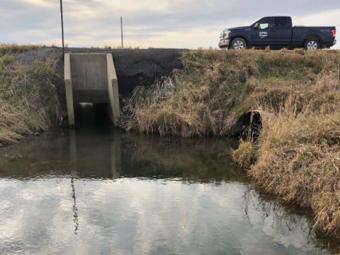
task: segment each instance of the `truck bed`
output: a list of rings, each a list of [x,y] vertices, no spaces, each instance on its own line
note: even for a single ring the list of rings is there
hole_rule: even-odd
[[[301,46],[303,45],[299,45],[304,42],[304,38],[306,38],[306,35],[311,34],[319,38],[322,43],[323,44],[327,44],[324,46],[330,46],[330,43],[332,43],[334,39],[331,34],[330,31],[337,28],[334,26],[294,26],[292,29],[292,44],[296,46]]]

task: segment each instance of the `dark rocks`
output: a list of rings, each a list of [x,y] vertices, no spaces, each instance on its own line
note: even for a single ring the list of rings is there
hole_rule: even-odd
[[[121,96],[125,97],[131,94],[131,93],[136,86],[147,86],[163,76],[168,76],[173,70],[182,68],[182,64],[180,58],[183,50],[171,49],[114,49],[112,52],[117,74],[119,83],[119,88]]]

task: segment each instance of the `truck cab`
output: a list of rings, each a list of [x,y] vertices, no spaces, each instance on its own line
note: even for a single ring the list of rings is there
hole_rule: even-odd
[[[265,17],[246,27],[238,27],[224,30],[221,35],[219,45],[220,48],[241,49],[252,47],[259,48],[269,47],[273,49],[279,49],[284,47],[291,48],[305,48],[309,50],[313,50],[321,48],[328,48],[336,44],[336,27],[293,27],[292,17],[286,16],[276,16],[274,17]]]
[[[253,45],[260,45],[264,44],[274,46],[289,45],[291,41],[292,20],[288,17],[266,17],[256,22],[252,25],[250,30],[251,38]]]

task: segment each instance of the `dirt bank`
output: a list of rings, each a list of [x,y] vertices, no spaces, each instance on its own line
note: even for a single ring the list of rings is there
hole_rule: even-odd
[[[249,173],[265,191],[276,194],[288,203],[311,208],[315,215],[315,231],[340,239],[340,108],[339,75],[340,53],[335,51],[320,51],[307,53],[303,51],[260,51],[230,52],[207,50],[186,52],[182,58],[184,68],[150,87],[136,89],[126,108],[131,114],[131,118],[126,124],[125,129],[149,133],[157,133],[161,135],[175,135],[188,137],[213,135],[222,136],[242,134],[244,138],[239,147],[234,153],[234,159],[243,167],[249,170]],[[251,120],[256,120],[255,126],[250,124]],[[261,133],[255,131],[261,127]]]

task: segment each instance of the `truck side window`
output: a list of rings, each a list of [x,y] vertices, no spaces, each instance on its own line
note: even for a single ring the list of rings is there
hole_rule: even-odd
[[[267,23],[260,23],[259,27],[261,29],[259,30],[264,30],[269,28],[269,24]]]
[[[269,28],[273,26],[274,22],[273,18],[264,18],[260,20],[257,22],[258,26],[257,24],[258,29],[263,30],[269,29]]]
[[[275,20],[275,28],[282,29],[290,28],[291,26],[291,22],[289,18],[287,17],[276,17]]]

